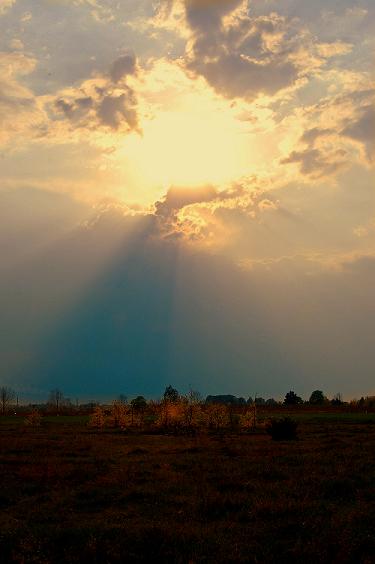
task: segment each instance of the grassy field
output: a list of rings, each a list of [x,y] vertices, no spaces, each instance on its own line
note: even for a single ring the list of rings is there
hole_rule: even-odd
[[[114,430],[95,431],[87,427],[83,418],[48,417],[40,428],[26,427],[19,418],[3,418],[0,423],[0,560],[4,563],[110,563],[135,562],[228,563],[232,562],[277,563],[374,563],[375,483],[375,414],[329,414],[308,412],[295,415],[299,422],[299,437],[297,441],[273,442],[262,428],[253,434],[184,436],[128,434]]]

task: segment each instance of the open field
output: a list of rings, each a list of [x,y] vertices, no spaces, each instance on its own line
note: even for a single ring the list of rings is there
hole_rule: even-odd
[[[294,415],[299,422],[299,437],[297,441],[273,442],[263,429],[250,434],[199,435],[195,437],[128,433],[107,429],[100,431],[88,429],[83,418],[47,417],[40,428],[25,427],[20,418],[3,418],[0,422],[0,553],[2,562],[45,563],[180,562],[289,562],[372,563],[375,552],[375,415],[362,413],[299,413]]]

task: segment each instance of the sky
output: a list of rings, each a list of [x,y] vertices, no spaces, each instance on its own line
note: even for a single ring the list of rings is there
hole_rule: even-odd
[[[375,75],[374,71],[375,3],[371,0],[0,0],[0,384],[13,387],[24,399],[46,399],[50,389],[58,387],[70,398],[107,398],[119,395],[158,397],[169,383],[184,393],[192,387],[202,393],[282,398],[291,388],[306,399],[315,389],[349,398],[375,394]]]

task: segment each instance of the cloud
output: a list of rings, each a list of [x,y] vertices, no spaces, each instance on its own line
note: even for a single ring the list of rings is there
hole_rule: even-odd
[[[109,127],[114,130],[118,130],[123,122],[126,123],[130,131],[138,129],[138,122],[137,113],[135,107],[135,99],[134,94],[129,88],[125,91],[117,95],[107,95],[102,98],[97,109],[97,116],[101,124]]]
[[[136,58],[132,55],[123,55],[114,61],[109,72],[109,77],[98,77],[84,81],[79,87],[66,89],[55,95],[49,103],[50,110],[52,119],[65,118],[69,123],[73,130],[84,129],[95,131],[99,126],[110,130],[126,132],[139,131],[139,127],[137,107],[138,101],[134,89],[127,84],[126,79],[136,73]]]
[[[154,211],[158,236],[169,239],[182,240],[186,243],[192,243],[200,247],[222,249],[230,246],[229,240],[234,242],[241,232],[244,225],[262,222],[262,216],[279,212],[279,204],[272,194],[261,189],[251,182],[246,182],[244,179],[243,183],[234,183],[224,187],[217,187],[209,185],[198,187],[171,187],[164,198],[155,203]]]
[[[9,43],[9,47],[13,50],[18,51],[16,50],[22,51],[24,50],[24,46],[23,42],[19,39],[17,38],[13,38]]]
[[[247,0],[184,0],[185,19],[189,34],[184,65],[190,75],[203,76],[216,92],[227,98],[243,98],[250,102],[260,95],[274,96],[278,92],[298,86],[301,81],[322,67],[328,58],[349,53],[352,46],[343,42],[320,43],[301,26],[296,25],[295,21],[274,13],[255,17],[251,15],[251,9]],[[162,5],[164,17],[169,22],[175,3],[167,2]],[[181,34],[186,35],[185,28]]]
[[[0,0],[0,17],[8,11],[16,2],[16,0]]]
[[[10,143],[13,139],[23,137],[19,144],[35,139],[59,138],[66,139],[68,131],[60,126],[65,122],[73,133],[84,130],[94,132],[101,128],[111,131],[119,131],[123,132],[140,131],[137,108],[138,101],[134,89],[127,84],[126,79],[136,72],[136,60],[134,56],[124,55],[115,60],[108,76],[100,76],[85,81],[77,87],[68,88],[49,96],[37,96],[24,85],[24,77],[31,74],[37,66],[38,60],[21,52],[0,52],[0,117],[2,124],[0,135],[0,144]]]
[[[371,276],[375,276],[375,254],[367,254],[365,255],[357,255],[346,259],[341,261],[341,266],[344,270],[352,273],[358,275]]]
[[[98,22],[107,23],[113,21],[115,17],[112,2],[107,0],[74,0],[74,4],[84,6],[88,8],[93,19]]]
[[[357,48],[367,36],[366,30],[370,31],[373,27],[374,19],[374,15],[373,4],[371,0],[364,0],[358,5],[351,1],[342,3],[342,7],[336,4],[329,6],[326,1],[320,14],[320,17],[317,23],[326,35],[340,37],[344,37],[351,41],[355,41]]]
[[[155,5],[153,17],[143,21],[141,26],[147,31],[153,30],[153,31],[157,30],[172,31],[179,35],[187,35],[187,32],[185,22],[185,8],[183,0],[159,0]]]
[[[192,31],[192,38],[188,48],[187,68],[196,74],[204,76],[208,82],[218,92],[228,98],[242,97],[251,100],[261,93],[271,95],[291,85],[297,80],[299,74],[297,66],[288,58],[284,37],[287,32],[285,20],[275,15],[256,19],[252,18],[243,12],[227,22],[223,21],[224,17],[240,5],[239,1],[205,2],[186,2],[186,19]]]
[[[44,113],[33,93],[24,85],[21,80],[23,76],[30,74],[34,69],[36,65],[36,59],[19,52],[10,53],[4,52],[0,52],[0,119],[2,126],[0,132],[0,142],[4,143],[8,142],[16,136],[20,137],[33,128],[37,127],[44,121],[45,117]]]
[[[347,152],[342,149],[338,149],[327,155],[318,149],[310,148],[301,151],[293,151],[287,158],[280,160],[281,164],[290,164],[295,163],[300,164],[300,170],[302,174],[310,176],[312,178],[317,179],[335,174],[347,166]]]
[[[213,186],[207,185],[197,187],[184,187],[174,186],[170,188],[164,198],[154,204],[155,209],[154,213],[157,220],[158,235],[166,238],[177,239],[195,240],[201,237],[201,232],[205,225],[203,220],[199,221],[199,226],[189,214],[185,215],[179,213],[186,208],[205,202],[210,202],[219,196],[216,190]]]
[[[324,136],[330,135],[334,133],[334,129],[324,128],[315,127],[305,131],[301,137],[300,141],[309,145],[310,146],[314,146],[316,140]]]
[[[317,104],[300,110],[297,117],[299,125],[305,129],[298,141],[295,148],[287,156],[279,160],[281,164],[299,164],[301,174],[313,179],[317,179],[334,175],[356,162],[362,164],[372,164],[375,150],[375,142],[374,138],[375,122],[374,90],[369,82],[360,85],[357,89],[347,91],[342,94],[321,99]]]
[[[115,227],[120,231],[127,232],[131,226],[142,222],[145,239],[167,240],[202,241],[205,235],[204,231],[207,226],[204,218],[212,213],[216,206],[230,197],[228,192],[218,192],[214,186],[206,185],[196,187],[171,186],[165,195],[151,206],[147,207],[129,206],[114,199],[96,206],[96,211],[85,225],[90,230],[101,231],[104,235],[108,230],[113,231]],[[210,210],[211,202],[214,207]],[[267,201],[264,206],[268,206]],[[204,208],[205,204],[209,208]]]
[[[134,75],[136,72],[136,59],[134,54],[124,54],[115,60],[112,65],[110,71],[110,76],[113,82],[117,83],[127,75]]]
[[[217,192],[215,188],[209,185],[195,188],[187,187],[174,186],[169,189],[164,199],[156,203],[156,213],[160,215],[164,215],[169,212],[178,210],[188,205],[196,203],[211,201],[217,197]]]
[[[115,92],[110,89],[100,87],[97,89],[92,89],[93,84],[86,83],[78,90],[57,98],[54,102],[52,108],[56,111],[52,115],[55,120],[60,116],[68,120],[73,130],[81,128],[88,130],[94,131],[99,127],[103,127],[115,131],[139,131],[136,97],[134,91],[128,87],[123,87],[120,92]]]
[[[328,58],[336,56],[344,55],[350,53],[354,45],[340,41],[335,42],[327,43],[321,43],[317,44],[316,48],[317,54],[325,58]]]
[[[365,147],[366,157],[370,163],[372,162],[375,156],[375,104],[366,105],[357,112],[356,118],[341,131],[341,134],[361,143]]]

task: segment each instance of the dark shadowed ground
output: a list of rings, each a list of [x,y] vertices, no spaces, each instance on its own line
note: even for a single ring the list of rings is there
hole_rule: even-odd
[[[261,429],[250,435],[206,435],[194,437],[159,435],[126,434],[115,430],[92,431],[81,418],[49,419],[39,428],[31,428],[9,418],[3,418],[0,427],[0,556],[1,562],[44,563],[197,562],[373,563],[375,553],[374,527],[375,517],[375,415],[355,415],[348,417],[314,417],[310,414],[300,421],[298,441],[275,442]]]

